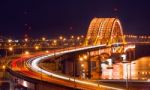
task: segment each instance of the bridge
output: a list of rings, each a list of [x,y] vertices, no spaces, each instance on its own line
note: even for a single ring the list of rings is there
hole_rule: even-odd
[[[46,53],[45,52],[41,52],[31,55],[22,55],[21,57],[11,61],[9,63],[7,68],[9,72],[15,76],[14,79],[18,81],[17,82],[26,87],[28,87],[32,90],[49,90],[49,88],[62,89],[66,90],[73,89],[97,90],[103,90],[107,89],[112,90],[122,90],[125,89],[119,86],[106,84],[100,82],[96,82],[90,81],[95,78],[100,78],[101,70],[101,66],[99,66],[103,63],[107,63],[108,65],[107,69],[111,69],[113,68],[112,64],[119,58],[120,63],[121,62],[127,62],[126,56],[125,54],[130,50],[134,49],[135,47],[133,44],[126,42],[125,37],[123,33],[123,29],[119,20],[120,19],[114,18],[94,18],[91,22],[89,26],[87,34],[83,45],[81,46],[71,47],[60,49],[58,49],[52,50]],[[50,62],[55,62],[55,66],[48,67],[44,64]],[[93,59],[96,57],[98,59]],[[93,64],[94,62],[94,68],[93,66],[92,62]]]

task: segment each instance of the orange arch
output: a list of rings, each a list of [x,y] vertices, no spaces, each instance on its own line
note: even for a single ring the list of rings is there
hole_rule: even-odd
[[[122,26],[120,20],[116,18],[93,18],[89,26],[85,41],[85,44],[88,45],[93,45],[106,44],[110,44],[118,42],[122,42],[126,41],[124,39]]]

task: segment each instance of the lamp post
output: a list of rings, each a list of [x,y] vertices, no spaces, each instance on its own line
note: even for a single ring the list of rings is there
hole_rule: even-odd
[[[13,47],[10,47],[6,49],[5,54],[5,58],[6,60],[4,61],[6,65],[6,62],[8,55],[8,51],[12,52],[13,51]],[[8,49],[8,50],[7,51],[7,49]]]
[[[74,87],[76,90],[76,88],[75,75],[76,71],[75,70],[75,58],[73,64],[73,69],[74,73],[73,71],[74,83]]]
[[[128,90],[129,89],[128,86],[128,62],[126,58],[126,54],[122,54],[121,56],[123,61],[121,62],[125,64],[126,77],[126,89]]]

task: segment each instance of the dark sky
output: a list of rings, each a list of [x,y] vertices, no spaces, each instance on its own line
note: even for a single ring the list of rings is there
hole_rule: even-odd
[[[55,37],[59,35],[70,35],[72,34],[77,35],[86,34],[88,27],[90,22],[93,17],[112,17],[117,16],[121,21],[124,29],[124,33],[127,34],[145,34],[149,35],[150,33],[150,5],[149,0],[1,0],[0,5],[0,32],[2,35],[20,38],[27,32],[30,36],[35,37],[47,36],[48,38]],[[114,8],[116,8],[119,10],[116,12],[114,12]]]

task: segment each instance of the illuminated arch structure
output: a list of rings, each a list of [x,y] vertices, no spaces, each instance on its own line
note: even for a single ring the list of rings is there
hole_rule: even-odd
[[[121,25],[121,21],[120,23],[119,19],[115,18],[94,18],[91,22],[88,29],[87,35],[85,41],[85,45],[96,45],[105,44],[110,45],[114,43],[120,43],[118,42],[125,43],[125,39],[123,34],[123,30]]]

